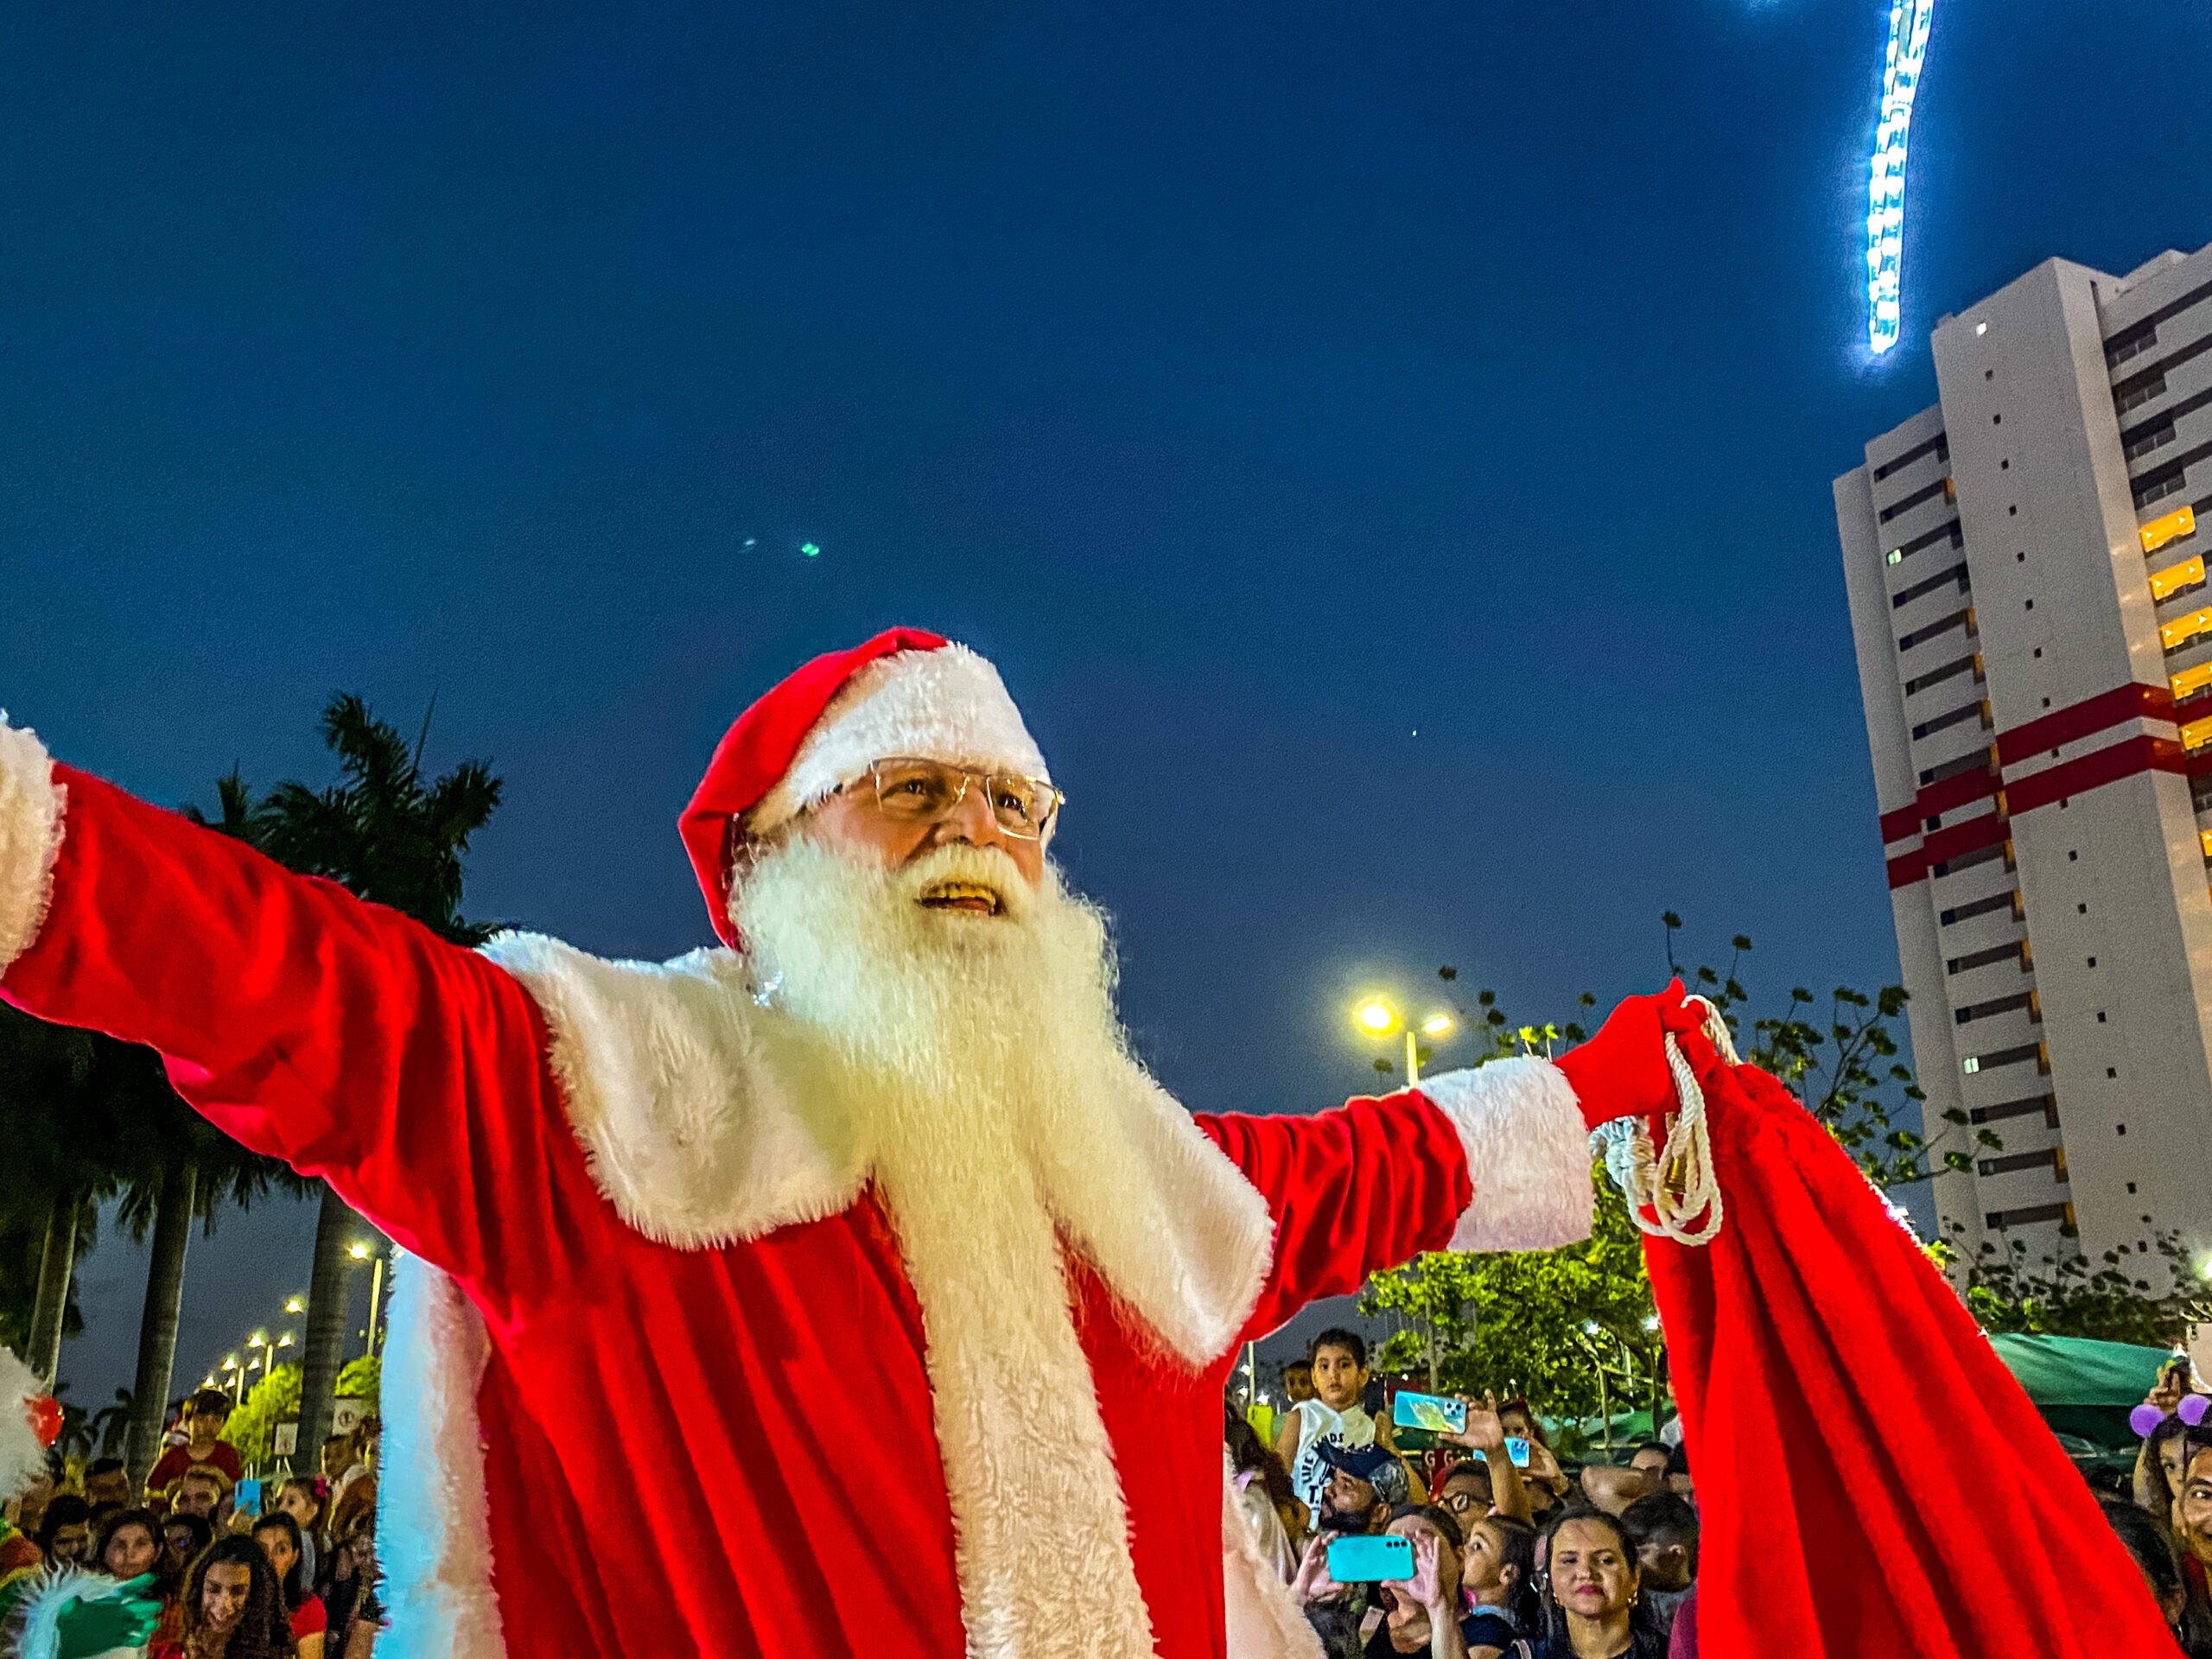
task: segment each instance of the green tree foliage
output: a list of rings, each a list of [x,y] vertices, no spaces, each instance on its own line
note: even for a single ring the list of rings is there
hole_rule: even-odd
[[[380,1411],[380,1386],[381,1357],[364,1356],[348,1363],[340,1371],[336,1390],[339,1398],[361,1398],[368,1413],[374,1414]]]
[[[1430,1253],[1402,1268],[1373,1275],[1359,1302],[1362,1313],[1407,1322],[1382,1344],[1375,1362],[1380,1369],[1428,1378],[1447,1391],[1496,1390],[1501,1397],[1522,1394],[1546,1414],[1580,1418],[1600,1411],[1599,1365],[1610,1372],[1602,1402],[1615,1409],[1650,1403],[1657,1370],[1656,1314],[1637,1231],[1617,1189],[1599,1179],[1592,1237],[1582,1243],[1544,1252]]]
[[[1885,1192],[1926,1180],[1937,1172],[1972,1168],[1974,1147],[2001,1150],[2001,1139],[1988,1128],[1974,1129],[1964,1112],[1948,1111],[1940,1128],[1910,1125],[1925,1103],[1899,1038],[1908,995],[1901,985],[1885,986],[1872,996],[1846,986],[1832,990],[1824,1011],[1812,990],[1793,987],[1782,1011],[1752,1015],[1739,974],[1753,943],[1740,933],[1732,939],[1732,957],[1725,972],[1706,964],[1689,969],[1677,960],[1675,944],[1682,920],[1672,912],[1663,914],[1668,967],[1720,1010],[1744,1058],[1783,1083],[1853,1156],[1872,1183]]]
[[[302,1394],[302,1368],[297,1363],[278,1365],[246,1391],[244,1399],[229,1420],[225,1433],[248,1469],[258,1466],[272,1460],[274,1432],[278,1425],[298,1418]]]
[[[2212,1300],[2177,1233],[2154,1232],[2156,1261],[2110,1249],[2095,1265],[2080,1251],[2031,1258],[2025,1243],[2015,1238],[2004,1246],[1986,1240],[1973,1256],[1966,1257],[1955,1237],[1936,1249],[1980,1325],[1992,1332],[2066,1336],[2162,1348],[2185,1340],[2188,1326],[2212,1319]]]

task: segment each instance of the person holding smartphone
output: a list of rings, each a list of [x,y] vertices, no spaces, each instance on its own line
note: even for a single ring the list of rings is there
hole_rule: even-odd
[[[1486,1393],[1480,1402],[1461,1396],[1465,1419],[1463,1429],[1440,1433],[1440,1442],[1472,1450],[1481,1459],[1488,1494],[1484,1510],[1526,1522],[1532,1518],[1527,1488],[1511,1454],[1509,1434],[1493,1393]],[[1472,1470],[1472,1465],[1462,1465],[1447,1475],[1443,1485],[1444,1507],[1465,1525],[1469,1522],[1466,1499],[1474,1484],[1459,1474],[1459,1469]],[[1452,1502],[1454,1478],[1459,1478],[1459,1502]],[[1532,1455],[1535,1442],[1522,1441]]]

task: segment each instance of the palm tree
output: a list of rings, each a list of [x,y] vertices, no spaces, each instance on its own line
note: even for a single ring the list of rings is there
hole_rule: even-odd
[[[338,758],[340,782],[317,792],[299,783],[279,784],[251,814],[264,849],[293,869],[336,880],[359,897],[399,911],[455,944],[474,947],[493,931],[462,918],[463,853],[499,804],[503,784],[483,761],[465,761],[441,777],[426,779],[420,765],[430,716],[411,750],[397,728],[373,717],[360,696],[341,693],[327,704],[322,723],[326,744]],[[325,1183],[322,1187],[302,1357],[302,1392],[297,1444],[301,1456],[312,1460],[329,1428],[347,1320],[346,1250],[362,1231],[358,1217]]]
[[[62,1337],[77,1322],[72,1298],[76,1258],[92,1247],[99,1199],[114,1191],[120,1179],[113,1154],[120,1138],[121,1117],[100,1065],[107,1039],[44,1022],[0,1004],[0,1146],[8,1147],[10,1179],[0,1201],[0,1233],[27,1245],[32,1290],[27,1305],[14,1297],[1,1325],[35,1374],[52,1383]]]

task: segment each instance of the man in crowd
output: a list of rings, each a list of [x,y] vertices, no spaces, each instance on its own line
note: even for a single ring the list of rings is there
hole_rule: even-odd
[[[1663,1442],[1655,1440],[1639,1444],[1631,1453],[1627,1466],[1643,1478],[1647,1492],[1656,1492],[1663,1489],[1665,1478],[1673,1450]]]
[[[188,1473],[205,1474],[216,1483],[218,1501],[228,1496],[244,1473],[237,1450],[220,1437],[231,1414],[231,1398],[218,1389],[201,1389],[187,1399],[182,1415],[183,1443],[172,1446],[159,1458],[148,1477],[146,1489],[149,1505],[159,1512],[177,1503],[176,1487]],[[194,1511],[212,1515],[212,1509]]]
[[[1389,1449],[1373,1442],[1356,1446],[1342,1446],[1325,1442],[1319,1454],[1328,1471],[1317,1505],[1317,1531],[1362,1535],[1377,1532],[1386,1524],[1394,1508],[1408,1501],[1409,1485],[1403,1465]]]
[[[114,1457],[100,1457],[87,1464],[84,1478],[84,1494],[96,1517],[108,1509],[129,1507],[133,1493],[124,1459]]]
[[[1637,1553],[1642,1598],[1663,1633],[1669,1630],[1678,1608],[1690,1592],[1695,1578],[1699,1522],[1695,1510],[1687,1500],[1663,1490],[1641,1497],[1626,1506],[1619,1518]]]
[[[219,1525],[229,1513],[230,1499],[235,1483],[226,1481],[217,1469],[200,1465],[183,1471],[171,1483],[168,1495],[168,1511],[180,1516],[194,1516],[206,1520],[212,1525]]]

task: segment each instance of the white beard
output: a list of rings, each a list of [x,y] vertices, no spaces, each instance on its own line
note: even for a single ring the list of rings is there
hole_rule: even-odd
[[[895,872],[861,866],[801,836],[770,851],[744,878],[732,906],[766,1002],[791,1016],[771,1033],[781,1071],[830,1099],[850,1124],[895,1234],[924,1319],[938,1434],[957,1540],[971,1656],[1143,1656],[1154,1651],[1148,1618],[1129,1556],[1126,1510],[1089,1366],[1073,1327],[1062,1238],[1139,1307],[1179,1293],[1179,1278],[1154,1226],[1164,1199],[1142,1124],[1166,1097],[1131,1056],[1112,1005],[1113,965],[1103,916],[1064,889],[1055,870],[1032,890],[1002,852],[954,844]],[[917,901],[926,885],[949,876],[983,880],[1004,896],[999,916],[932,910]]]

